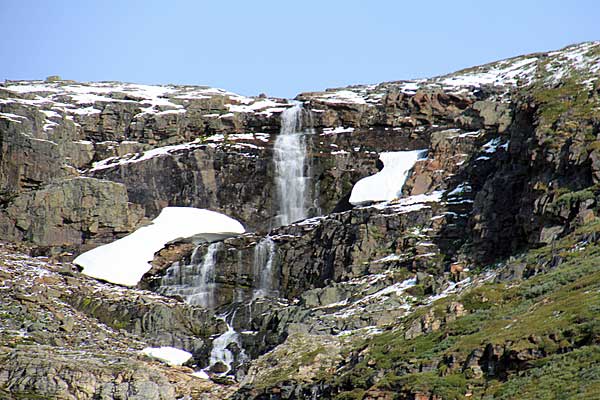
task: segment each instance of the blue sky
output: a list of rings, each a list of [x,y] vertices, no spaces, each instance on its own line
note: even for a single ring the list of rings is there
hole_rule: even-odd
[[[348,85],[433,76],[519,54],[556,49],[575,42],[600,39],[600,4],[597,0],[545,1],[432,1],[370,0],[238,1],[216,0],[212,1],[90,0],[64,1],[0,0],[0,79],[42,79],[50,75],[82,81],[116,80],[143,83],[170,83],[201,84],[220,87],[247,95],[266,93],[272,96],[292,97],[301,92]]]

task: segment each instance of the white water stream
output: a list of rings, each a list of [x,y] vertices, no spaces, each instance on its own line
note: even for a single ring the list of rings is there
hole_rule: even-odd
[[[307,177],[305,173],[306,166],[306,141],[303,131],[303,110],[301,104],[296,104],[281,113],[281,129],[274,146],[275,182],[279,207],[276,226],[284,226],[307,217],[308,192]]]
[[[235,344],[240,349],[240,353],[238,355],[238,361],[243,361],[248,358],[242,347],[239,333],[235,331],[232,325],[235,317],[235,311],[231,312],[231,313],[219,316],[218,318],[224,321],[227,325],[227,331],[213,340],[213,347],[210,354],[209,365],[206,370],[209,370],[218,363],[222,363],[228,369],[224,372],[220,373],[220,375],[225,375],[231,371],[233,362],[235,361],[235,357],[232,351],[229,349],[230,345]]]
[[[182,265],[178,262],[174,263],[166,272],[161,281],[161,286],[158,292],[166,296],[180,295],[188,304],[199,305],[208,308],[214,307],[215,303],[215,257],[221,243],[214,243],[209,245],[206,253],[202,259],[198,260],[197,250],[201,247],[197,247],[192,254],[190,265]]]
[[[269,296],[276,294],[273,282],[273,266],[275,254],[275,244],[270,237],[266,236],[257,243],[254,250],[254,260],[253,264],[254,270],[254,290],[253,297],[254,299],[262,297]]]

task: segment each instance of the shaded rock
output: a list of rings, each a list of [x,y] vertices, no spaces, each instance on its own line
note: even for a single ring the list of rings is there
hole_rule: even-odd
[[[53,249],[70,249],[84,245],[94,245],[111,241],[120,235],[132,231],[141,221],[143,216],[139,206],[129,203],[124,186],[111,182],[87,178],[75,178],[50,185],[38,191],[24,193],[14,198],[11,202],[0,214],[0,230],[5,237],[14,240],[25,240],[35,244]]]

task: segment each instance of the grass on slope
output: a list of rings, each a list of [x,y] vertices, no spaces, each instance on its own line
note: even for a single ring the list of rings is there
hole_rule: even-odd
[[[346,391],[338,398],[362,398],[364,392],[358,389],[388,391],[400,398],[406,394],[420,392],[434,394],[444,399],[458,399],[466,395],[478,398],[515,398],[516,394],[522,399],[550,399],[561,398],[561,393],[579,398],[590,398],[599,392],[600,358],[600,244],[584,244],[580,242],[582,235],[600,230],[600,225],[594,224],[585,227],[554,245],[531,251],[521,256],[517,262],[525,262],[530,270],[542,268],[553,256],[560,255],[564,261],[552,271],[542,273],[519,283],[488,283],[473,289],[461,296],[443,299],[432,306],[435,315],[442,322],[439,330],[411,339],[405,339],[404,329],[395,329],[366,341],[361,347],[364,358],[335,379],[335,385]],[[449,304],[457,301],[463,304],[468,314],[445,324],[443,319]],[[423,317],[428,310],[424,308],[405,321],[404,326],[409,326],[414,319]],[[488,354],[495,362],[493,369],[487,369],[485,358],[486,346]],[[495,349],[494,354],[489,355],[491,348]]]

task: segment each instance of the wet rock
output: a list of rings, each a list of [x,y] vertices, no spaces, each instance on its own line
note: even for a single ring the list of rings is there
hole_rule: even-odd
[[[219,361],[210,367],[210,371],[214,373],[220,374],[228,372],[229,369],[228,366],[223,363]]]

